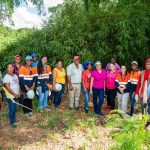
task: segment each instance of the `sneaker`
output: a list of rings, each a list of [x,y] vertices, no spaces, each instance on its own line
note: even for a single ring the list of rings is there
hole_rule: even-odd
[[[88,114],[88,109],[84,108],[85,113]]]
[[[48,108],[44,108],[44,111],[48,112],[52,111]]]
[[[23,114],[27,117],[31,116],[28,114],[30,113],[28,113]]]
[[[11,128],[16,128],[17,127],[15,123],[11,123],[13,124],[10,124]]]
[[[31,112],[29,112],[29,116],[33,116],[33,113]]]
[[[19,121],[15,121],[14,124],[17,126],[19,123]]]

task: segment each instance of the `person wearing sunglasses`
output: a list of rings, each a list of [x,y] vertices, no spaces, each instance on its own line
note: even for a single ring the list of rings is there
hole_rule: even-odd
[[[70,101],[69,103],[70,109],[76,108],[74,109],[79,110],[79,103],[81,88],[82,77],[83,67],[81,63],[80,65],[80,57],[78,55],[74,55],[73,58],[73,63],[68,66],[67,69],[67,77],[68,81],[69,97],[69,101]]]
[[[20,55],[16,55],[14,58],[14,65],[13,63],[14,71],[14,75],[15,73],[18,77],[19,75],[19,70],[22,65],[21,62],[21,56]]]
[[[118,109],[123,111],[126,112],[127,110],[127,105],[129,98],[130,82],[130,75],[127,71],[127,69],[126,65],[122,65],[121,67],[121,71],[117,76],[115,82],[116,87],[117,85],[117,95],[118,105]]]
[[[36,68],[31,66],[32,61],[32,57],[30,56],[26,56],[25,60],[25,64],[24,66],[23,64],[19,70],[19,75],[20,87],[22,91],[23,95],[23,105],[24,105],[29,108],[30,108],[30,109],[23,108],[24,115],[28,117],[33,115],[32,110],[29,110],[32,109],[32,99],[34,98],[30,98],[28,97],[28,93],[32,91],[32,93],[35,87],[37,76],[37,72]]]
[[[94,111],[96,116],[103,115],[102,111],[101,111],[104,99],[104,88],[106,77],[106,72],[103,68],[102,70],[102,65],[100,61],[98,61],[95,63],[96,69],[97,70],[92,71],[91,76],[90,92],[90,95],[93,95],[93,99]]]

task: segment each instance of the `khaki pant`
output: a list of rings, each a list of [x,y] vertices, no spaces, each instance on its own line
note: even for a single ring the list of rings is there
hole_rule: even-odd
[[[71,91],[69,91],[69,100],[70,100],[69,104],[70,108],[74,108],[75,106],[75,108],[79,107],[79,103],[81,88],[81,84],[72,84],[73,88],[73,90]]]
[[[123,111],[126,112],[127,110],[127,105],[129,98],[129,93],[127,93],[121,94],[117,92],[118,108],[118,109]]]

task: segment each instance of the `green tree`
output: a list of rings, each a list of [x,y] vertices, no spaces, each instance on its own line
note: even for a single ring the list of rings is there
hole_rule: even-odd
[[[4,24],[3,23],[6,19],[11,21],[11,16],[13,12],[15,7],[19,6],[22,2],[25,2],[27,5],[28,0],[4,0],[0,0],[0,24]],[[43,0],[29,0],[31,2],[35,5],[36,5],[40,13],[42,11],[43,7]]]

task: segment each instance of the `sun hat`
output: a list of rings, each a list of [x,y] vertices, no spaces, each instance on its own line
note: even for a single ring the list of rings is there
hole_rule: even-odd
[[[87,69],[87,67],[89,64],[93,66],[93,63],[91,62],[84,62],[83,64],[83,68],[86,69]]]

